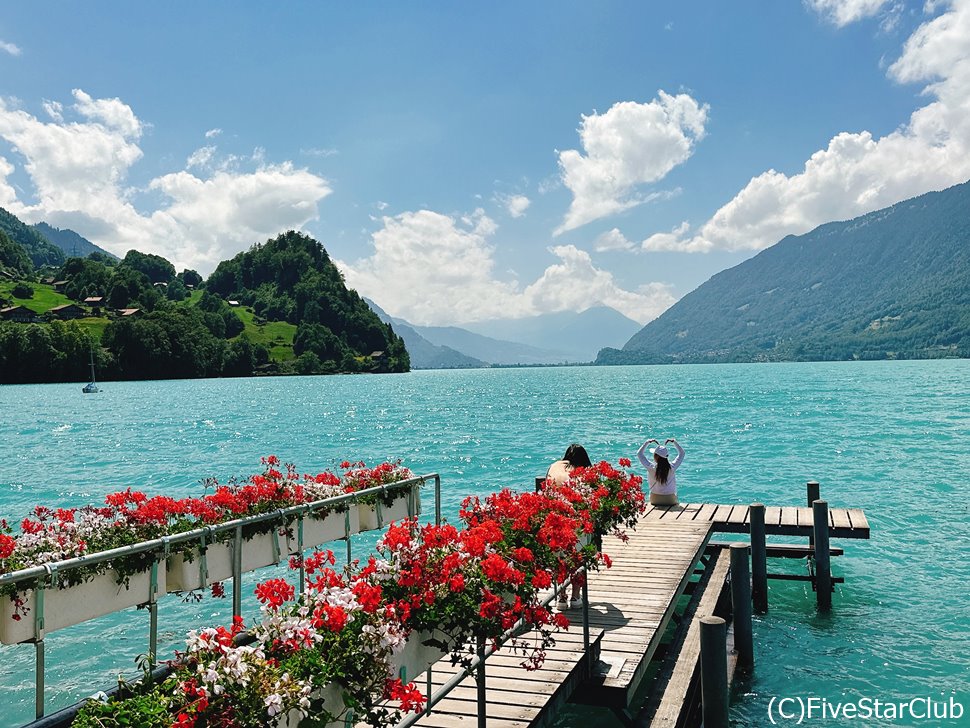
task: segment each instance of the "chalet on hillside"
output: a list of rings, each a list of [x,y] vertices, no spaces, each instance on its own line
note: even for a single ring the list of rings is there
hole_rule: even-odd
[[[387,355],[385,351],[380,350],[378,351],[373,351],[369,356],[372,362],[379,364],[385,363],[387,359]]]
[[[124,309],[118,309],[116,314],[120,317],[140,317],[143,313],[140,308],[126,308]]]
[[[56,281],[52,282],[55,292],[63,293],[67,285],[68,281],[64,280],[59,280],[61,281]]]
[[[16,305],[0,309],[0,320],[22,323],[31,323],[39,321],[37,314],[32,310],[20,305]]]
[[[72,303],[70,304],[65,304],[51,308],[48,313],[51,317],[63,320],[69,320],[82,318],[88,315],[88,311],[78,304]]]
[[[91,307],[94,315],[100,315],[100,310],[104,303],[104,296],[92,296],[84,299],[83,302],[86,305]]]
[[[234,307],[239,307],[241,303],[237,300],[228,300],[227,302],[229,306]]]

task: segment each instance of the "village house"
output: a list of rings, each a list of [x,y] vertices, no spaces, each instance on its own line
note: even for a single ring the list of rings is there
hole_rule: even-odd
[[[39,321],[39,318],[35,312],[21,305],[16,305],[0,309],[0,320],[22,323],[31,323]]]
[[[51,308],[48,313],[51,317],[63,320],[68,320],[82,318],[88,316],[88,311],[78,304],[72,303],[70,304],[65,304]]]

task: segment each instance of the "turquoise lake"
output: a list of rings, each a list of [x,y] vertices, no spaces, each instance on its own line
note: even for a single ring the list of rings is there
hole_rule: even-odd
[[[847,553],[834,561],[834,572],[847,580],[836,588],[831,614],[817,614],[810,584],[771,581],[769,614],[755,617],[756,668],[733,695],[732,717],[738,726],[769,726],[767,709],[772,697],[821,697],[832,703],[866,698],[897,702],[919,697],[960,700],[967,710],[962,721],[844,721],[845,725],[970,725],[970,361],[931,361],[641,367],[593,367],[417,372],[401,375],[105,383],[99,395],[81,395],[80,385],[1,386],[0,515],[16,522],[37,503],[58,506],[100,502],[105,493],[131,486],[150,493],[201,494],[201,478],[244,476],[260,471],[259,456],[274,454],[306,473],[336,467],[340,461],[400,459],[417,473],[441,473],[444,516],[453,516],[465,495],[489,493],[502,487],[528,488],[573,440],[585,444],[594,460],[631,457],[646,437],[678,437],[688,452],[677,479],[682,501],[804,505],[806,480],[818,480],[829,504],[865,508],[872,528],[871,541],[836,541]],[[147,650],[148,612],[133,610],[50,634],[47,641],[47,704],[49,713],[111,684],[118,672],[133,673],[135,656]],[[0,726],[19,726],[33,718],[33,646],[0,646]],[[168,596],[160,607],[160,657],[171,654],[189,627],[227,622],[230,599],[183,604]],[[559,725],[616,725],[610,713],[571,708],[559,718]],[[377,537],[355,536],[354,553],[366,554]],[[769,569],[804,570],[803,565],[771,563]],[[815,720],[816,725],[843,725],[838,720]]]

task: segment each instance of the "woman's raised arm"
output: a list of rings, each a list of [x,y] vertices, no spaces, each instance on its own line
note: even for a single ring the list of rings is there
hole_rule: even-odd
[[[659,444],[659,442],[655,439],[647,439],[640,448],[637,453],[637,458],[642,465],[649,471],[653,470],[655,467],[655,463],[645,455],[647,446],[652,442]]]

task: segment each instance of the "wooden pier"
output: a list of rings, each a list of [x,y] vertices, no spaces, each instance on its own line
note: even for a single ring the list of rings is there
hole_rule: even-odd
[[[692,503],[684,503],[676,506],[650,506],[642,519],[646,521],[673,522],[709,522],[714,531],[730,533],[749,533],[751,505],[723,505]],[[814,527],[814,516],[812,507],[766,507],[764,520],[767,535],[798,536],[812,537]],[[846,508],[830,508],[829,513],[829,534],[831,538],[866,539],[870,538],[870,526],[862,509]]]
[[[549,725],[565,701],[576,702],[610,709],[622,725],[677,726],[700,725],[701,626],[732,615],[731,600],[744,599],[747,606],[736,610],[747,617],[749,638],[753,584],[755,611],[767,609],[766,577],[801,578],[826,591],[819,598],[820,609],[829,604],[832,579],[828,571],[828,558],[843,551],[828,547],[828,538],[869,539],[869,523],[861,509],[828,508],[808,486],[812,507],[775,507],[689,503],[666,507],[650,507],[626,542],[609,535],[603,539],[603,550],[612,560],[612,567],[588,575],[588,624],[592,639],[590,653],[584,652],[582,608],[568,611],[573,627],[558,636],[541,669],[528,672],[521,667],[522,659],[504,649],[485,661],[484,716],[479,709],[482,692],[474,674],[467,677],[413,725],[435,728],[463,728],[488,725],[497,728],[523,728]],[[767,557],[810,558],[811,576],[770,575],[763,566]],[[436,691],[461,671],[446,659],[434,665],[429,686]],[[713,533],[751,533],[751,547],[711,541]],[[727,589],[730,562],[741,556],[745,584]],[[809,538],[810,544],[764,545],[766,534]],[[645,684],[649,666],[661,652],[665,654],[649,684]],[[738,652],[727,651],[728,681],[738,663]],[[749,579],[746,563],[752,549],[755,553]],[[636,716],[629,711],[636,702],[642,704]],[[815,559],[824,571],[815,572]]]

